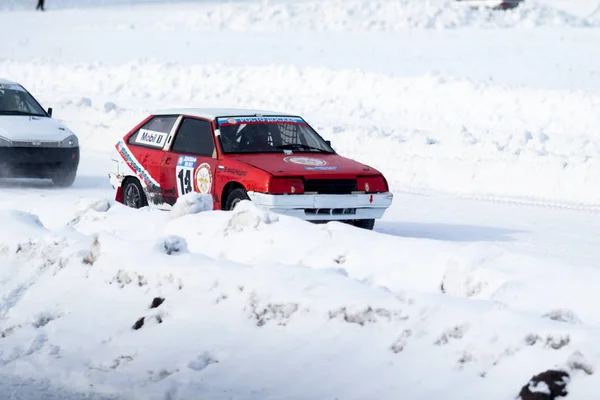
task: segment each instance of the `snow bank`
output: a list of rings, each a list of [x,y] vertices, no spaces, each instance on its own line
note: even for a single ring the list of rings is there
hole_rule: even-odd
[[[190,214],[195,214],[200,212],[214,210],[212,195],[192,192],[178,198],[176,202],[170,210],[170,217],[175,218]]]
[[[14,244],[25,238],[34,237],[47,231],[37,215],[18,210],[2,210],[0,213],[0,226],[8,227],[5,229],[0,229],[0,241],[3,246],[15,245]],[[8,250],[7,246],[4,250]]]
[[[511,27],[564,26],[579,27],[598,26],[600,21],[595,15],[590,18],[575,16],[565,11],[552,8],[544,2],[529,1],[517,9],[505,12],[472,9],[453,1],[378,0],[374,1],[347,0],[341,1],[330,0],[317,2],[311,1],[292,2],[288,1],[220,3],[200,6],[197,13],[181,12],[170,15],[156,23],[155,27],[167,30],[175,30],[184,29],[194,31],[218,30],[253,31],[280,31],[292,29],[302,31],[399,31],[409,29],[448,29],[470,27],[486,28]]]
[[[576,279],[570,269],[551,260],[514,253],[490,244],[462,244],[379,234],[338,223],[317,225],[283,216],[275,218],[246,202],[232,212],[205,211],[171,218],[168,212],[129,209],[117,204],[109,208],[87,207],[87,211],[49,205],[38,209],[38,216],[5,220],[11,227],[52,218],[62,212],[68,224],[34,233],[38,239],[19,251],[1,252],[0,294],[0,335],[0,374],[9,372],[16,379],[47,379],[69,390],[144,399],[228,398],[259,391],[256,397],[315,398],[396,398],[400,390],[407,398],[436,397],[451,390],[454,398],[514,398],[531,377],[554,366],[569,372],[569,390],[587,399],[598,389],[594,376],[600,357],[595,332],[600,320],[592,305],[599,301],[595,283],[600,277],[598,270],[581,268]],[[99,199],[82,199],[80,204],[100,204]],[[435,377],[425,386],[417,384],[426,377]],[[572,283],[566,291],[563,285],[568,278]]]
[[[598,127],[600,123],[600,96],[592,91],[573,90],[557,91],[463,80],[436,73],[415,77],[406,77],[362,71],[274,66],[246,68],[218,65],[186,66],[155,63],[134,63],[118,66],[80,64],[34,63],[3,61],[0,67],[7,75],[26,81],[31,90],[53,98],[57,114],[82,136],[82,146],[88,150],[107,152],[116,141],[152,109],[175,106],[229,106],[271,109],[301,114],[326,137],[341,154],[371,164],[386,174],[393,190],[426,193],[432,191],[464,195],[511,197],[516,199],[588,206],[600,204],[600,153]],[[101,105],[108,93],[121,105],[118,113],[107,117]],[[91,99],[93,104],[82,110],[77,104],[82,94]],[[165,77],[157,82],[155,76]]]
[[[594,13],[586,15],[578,15],[569,8],[556,8],[544,1],[529,0],[514,10],[500,12],[483,9],[472,9],[453,0],[382,0],[364,1],[360,0],[294,1],[281,0],[265,1],[210,2],[206,1],[193,2],[148,0],[139,1],[91,0],[84,1],[56,0],[48,3],[48,10],[92,7],[103,8],[110,7],[105,11],[95,10],[94,13],[109,14],[119,20],[118,14],[122,12],[124,7],[146,4],[154,4],[146,7],[152,14],[141,23],[144,29],[152,28],[167,31],[180,30],[203,31],[211,30],[256,31],[280,31],[284,30],[317,31],[396,31],[408,29],[450,29],[468,27],[491,28],[554,26],[587,27],[600,25],[600,17]],[[0,8],[11,10],[34,9],[30,1],[10,0]],[[129,21],[128,28],[137,27],[138,23]],[[108,24],[116,23],[113,17],[105,19]]]

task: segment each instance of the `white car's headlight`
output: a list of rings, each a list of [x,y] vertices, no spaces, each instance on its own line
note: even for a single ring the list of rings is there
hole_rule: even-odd
[[[78,138],[74,135],[70,135],[70,136],[63,140],[60,144],[61,147],[69,148],[78,147]]]
[[[5,138],[1,137],[0,138],[0,147],[11,147],[12,145],[11,141]]]

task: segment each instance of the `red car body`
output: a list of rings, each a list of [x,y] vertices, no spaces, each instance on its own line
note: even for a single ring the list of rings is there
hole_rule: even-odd
[[[152,113],[129,132],[115,146],[113,158],[115,169],[109,173],[109,179],[116,192],[116,201],[138,208],[148,205],[168,209],[181,196],[191,192],[211,194],[215,211],[232,209],[239,200],[250,200],[258,206],[275,212],[313,221],[340,220],[371,229],[375,219],[381,218],[393,199],[386,180],[380,172],[371,167],[337,154],[323,138],[299,116],[263,111],[231,109],[178,109]]]

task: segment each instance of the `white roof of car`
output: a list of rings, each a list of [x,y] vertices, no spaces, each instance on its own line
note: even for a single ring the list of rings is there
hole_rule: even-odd
[[[293,114],[264,110],[241,109],[237,108],[174,108],[172,109],[165,109],[152,112],[151,115],[172,115],[183,114],[196,117],[210,119],[214,119],[218,117],[241,116],[269,115],[276,116],[298,116]]]
[[[0,84],[14,85],[18,85],[18,83],[8,80],[1,78],[0,79]]]

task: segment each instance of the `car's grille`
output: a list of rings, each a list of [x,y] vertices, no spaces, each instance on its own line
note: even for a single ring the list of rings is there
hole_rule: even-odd
[[[60,143],[61,142],[53,141],[55,142],[47,141],[11,141],[12,147],[21,147],[44,148],[55,148],[59,147]]]
[[[326,208],[322,209],[304,209],[306,215],[356,215],[356,208],[348,208],[344,209],[340,208]]]
[[[308,179],[304,181],[304,192],[315,192],[321,194],[349,194],[357,190],[357,183],[356,179]]]
[[[20,177],[43,178],[49,177],[59,168],[72,169],[77,167],[79,163],[79,148],[44,148],[22,147],[0,147],[0,177]]]
[[[16,147],[0,147],[0,167],[4,164],[34,164],[70,162],[79,156],[79,148],[52,148],[30,147]]]

